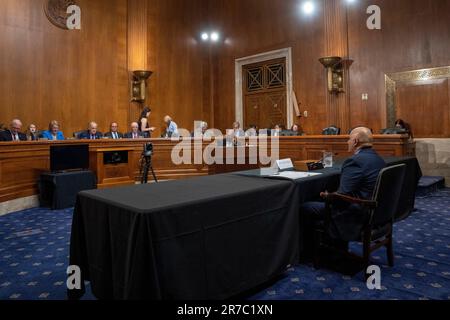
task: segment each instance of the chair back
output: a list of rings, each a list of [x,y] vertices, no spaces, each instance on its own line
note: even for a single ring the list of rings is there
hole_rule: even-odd
[[[330,127],[323,129],[322,134],[325,135],[340,135],[340,133],[341,129],[335,126],[330,126]]]
[[[80,139],[80,135],[85,132],[87,131],[85,130],[80,130],[82,131],[78,131],[73,133],[73,137],[76,139]]]
[[[386,128],[381,130],[381,134],[387,134],[385,135],[394,134],[406,134],[407,132],[407,130],[406,129],[398,128]]]
[[[375,188],[373,196],[373,200],[377,201],[378,204],[376,209],[374,209],[371,221],[373,227],[381,227],[393,221],[395,215],[396,215],[401,192],[403,185],[406,168],[406,164],[401,164],[385,168],[380,171]]]
[[[45,130],[39,130],[38,129],[37,134],[38,139],[42,139],[43,137],[43,133],[44,135]]]
[[[298,133],[291,130],[284,130],[280,132],[280,136],[297,136],[298,134]]]

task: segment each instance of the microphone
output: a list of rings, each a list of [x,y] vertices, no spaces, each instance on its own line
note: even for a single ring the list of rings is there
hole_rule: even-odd
[[[324,169],[324,164],[325,156],[323,156],[319,161],[315,162],[307,163],[308,170],[311,171]],[[332,156],[336,156],[340,154],[338,153],[332,153],[331,152]]]

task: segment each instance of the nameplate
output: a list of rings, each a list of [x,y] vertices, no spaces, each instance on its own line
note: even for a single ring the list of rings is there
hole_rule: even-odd
[[[294,169],[294,166],[292,161],[289,157],[289,159],[285,159],[277,160],[276,162],[279,170],[285,170]]]

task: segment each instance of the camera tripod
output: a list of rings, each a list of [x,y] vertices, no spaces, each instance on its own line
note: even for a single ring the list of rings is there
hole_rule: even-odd
[[[148,156],[143,153],[140,160],[140,168],[141,180],[141,184],[147,184],[148,182],[148,176],[150,170],[151,172],[155,182],[157,183],[158,181],[153,168],[152,165],[152,160],[151,155]]]

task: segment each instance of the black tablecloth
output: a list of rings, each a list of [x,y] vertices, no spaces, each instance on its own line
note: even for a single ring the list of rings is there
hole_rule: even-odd
[[[74,213],[70,250],[70,264],[80,266],[84,279],[90,280],[93,292],[97,298],[132,299],[224,299],[240,293],[264,282],[283,272],[288,265],[298,262],[298,209],[299,201],[292,182],[287,181],[259,179],[225,174],[178,181],[85,192],[79,193]],[[69,291],[69,298],[78,298],[83,291]]]
[[[322,174],[293,181],[298,199],[302,203],[309,201],[322,201],[319,194],[324,191],[334,192],[339,188],[341,169],[346,158],[341,158],[335,161],[333,167],[315,171]],[[387,166],[391,166],[399,164],[406,164],[406,173],[395,218],[396,221],[404,220],[414,211],[415,195],[418,183],[422,175],[421,169],[416,157],[384,157]],[[235,175],[253,177],[259,178],[264,177],[264,170],[258,169],[234,173]],[[300,252],[303,248],[303,237],[299,238],[299,246]],[[265,179],[284,179],[275,176]],[[299,225],[299,232],[301,235],[303,226]]]
[[[76,199],[78,192],[87,190],[96,189],[96,178],[93,172],[88,170],[84,171],[56,173],[45,173],[41,174],[39,183],[40,195],[40,205],[46,207],[50,207],[54,210],[72,207],[75,205]]]
[[[341,171],[339,166],[336,168],[328,168],[315,171],[315,173],[320,173],[320,175],[315,175],[310,177],[294,180],[286,180],[286,178],[281,178],[276,176],[268,178],[266,169],[259,169],[233,173],[235,176],[250,177],[259,180],[262,178],[269,180],[289,181],[294,187],[294,194],[297,199],[296,201],[299,201],[299,205],[308,201],[323,201],[320,197],[320,193],[326,190],[327,191],[333,192],[337,190],[339,186],[340,175]],[[299,236],[298,242],[300,253],[303,249],[303,237]],[[303,226],[299,221],[299,235],[303,234]]]

